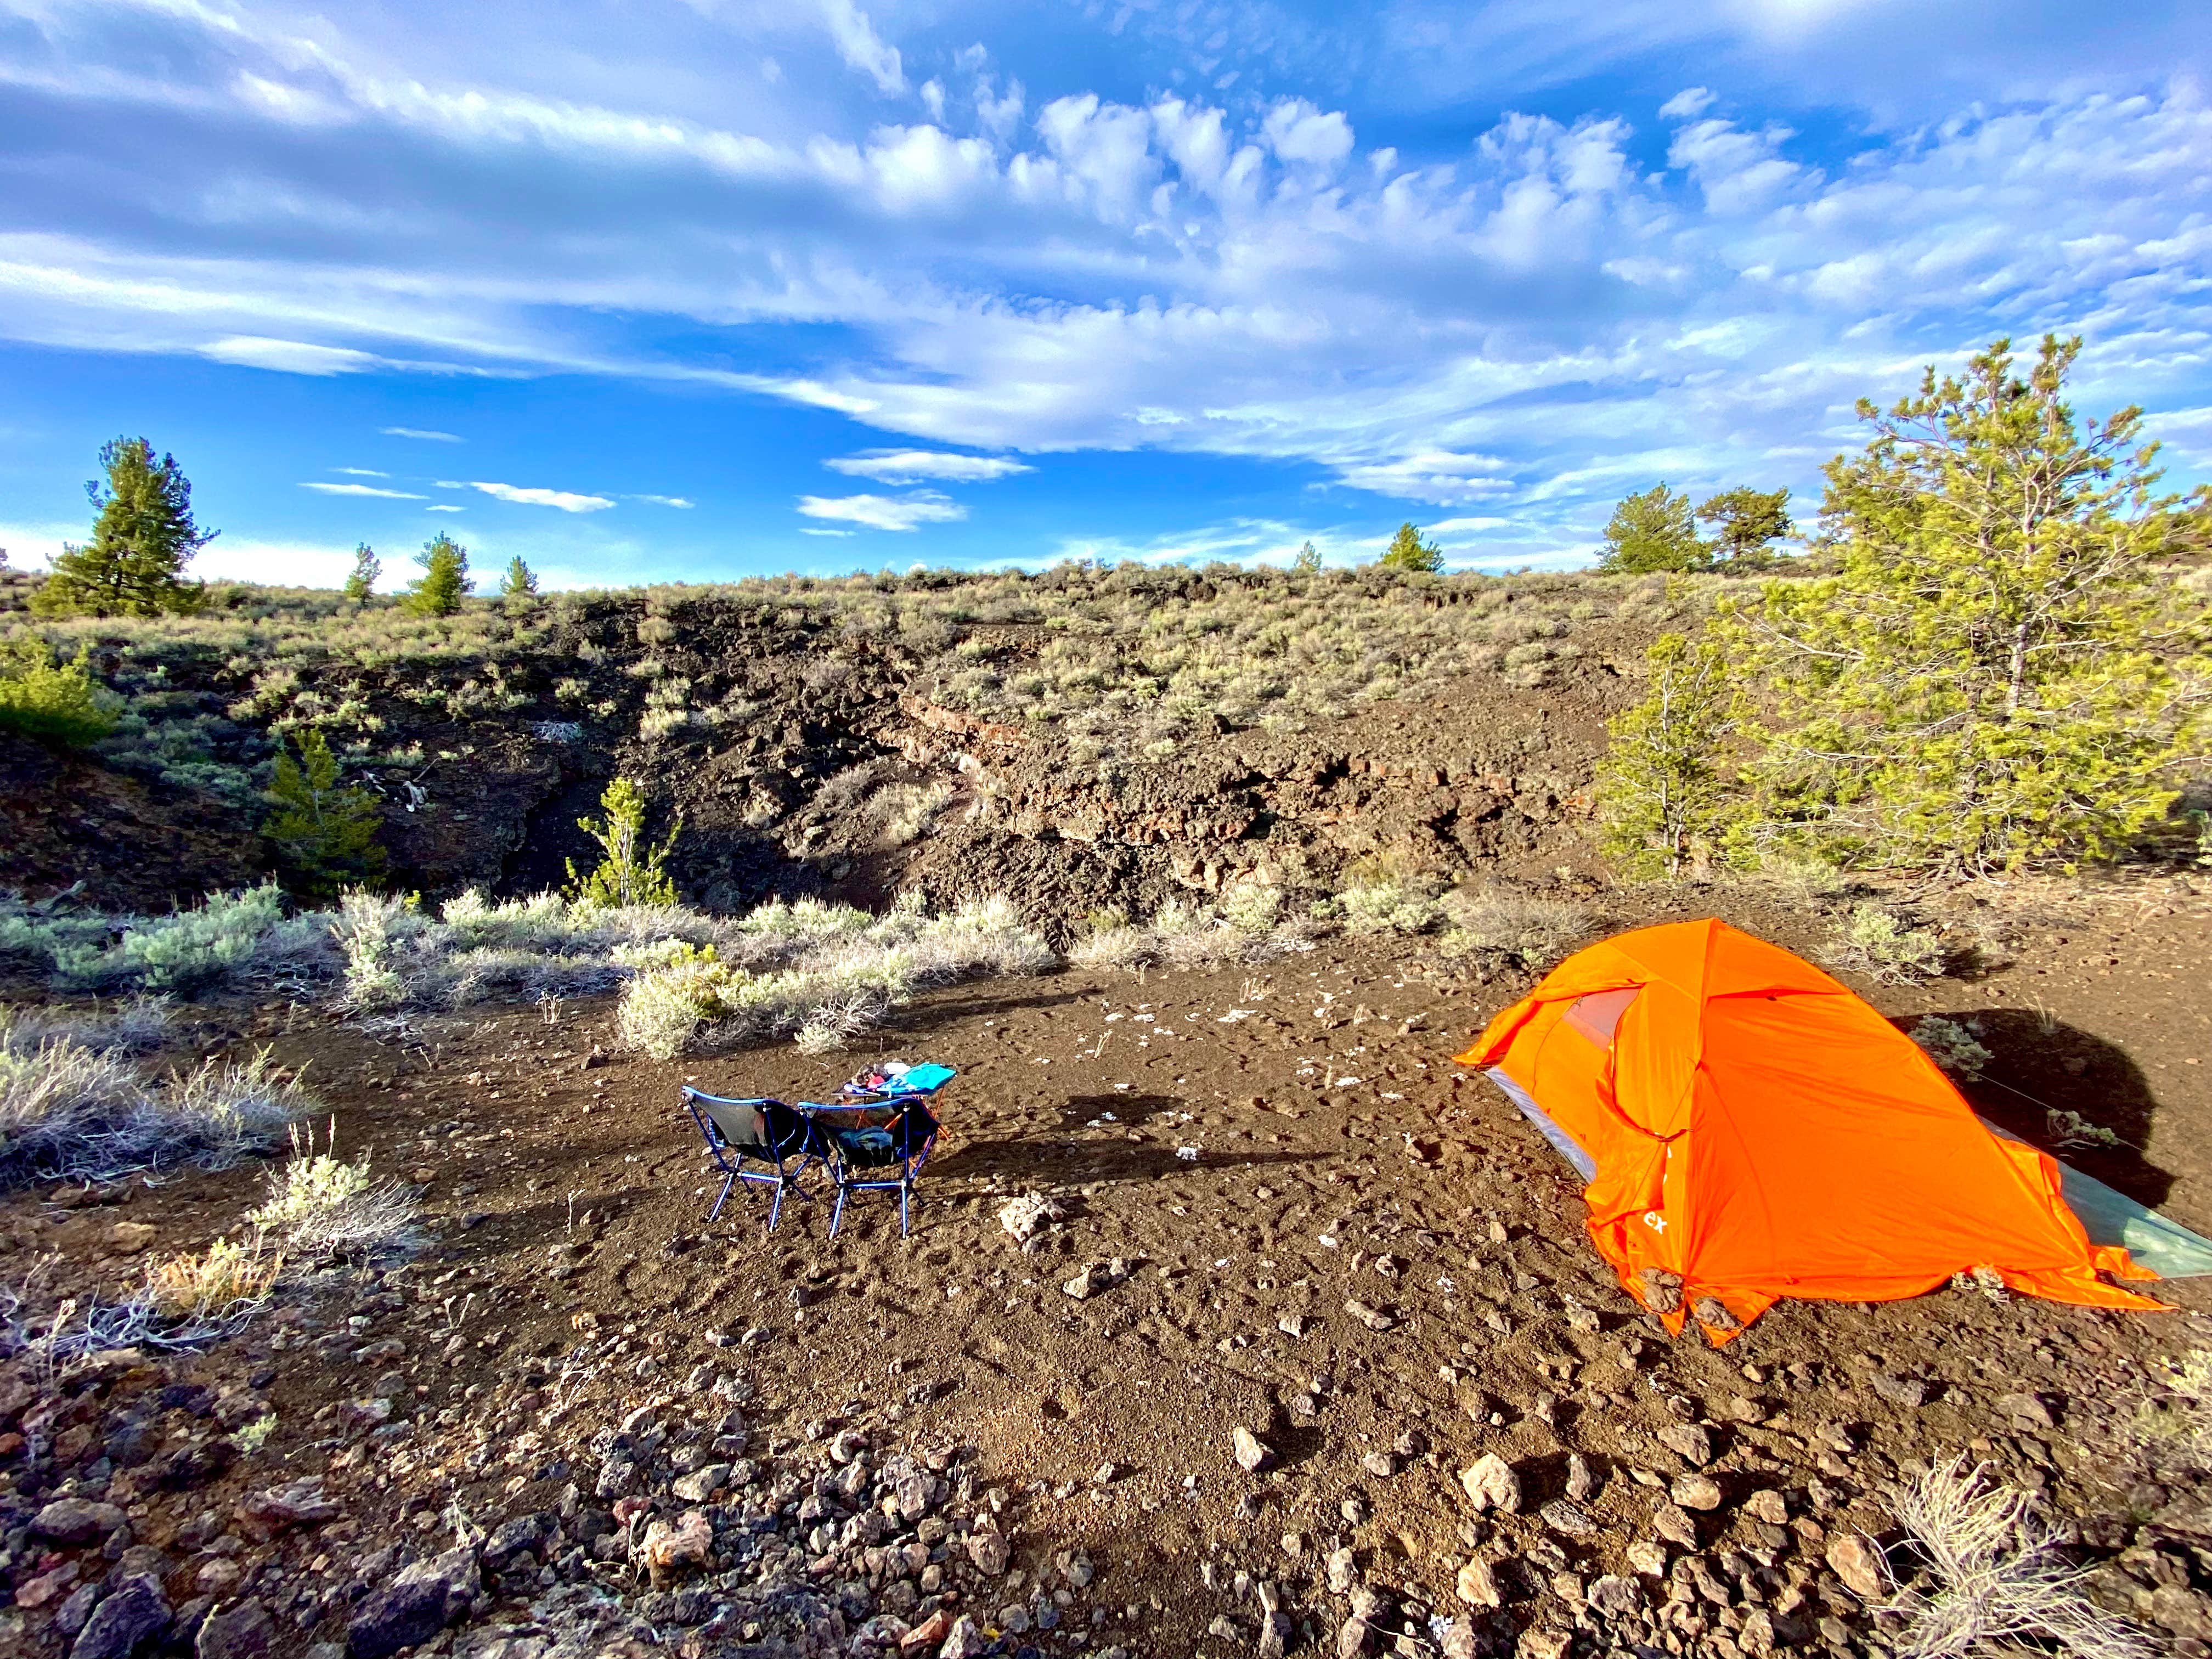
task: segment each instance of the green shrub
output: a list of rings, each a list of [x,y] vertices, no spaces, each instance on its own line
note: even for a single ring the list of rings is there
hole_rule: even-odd
[[[665,873],[665,862],[682,829],[680,814],[665,838],[655,848],[644,841],[645,798],[637,784],[627,777],[617,776],[602,794],[603,819],[579,818],[577,826],[602,848],[602,861],[586,876],[580,876],[573,860],[567,862],[570,899],[586,906],[623,907],[675,904],[676,894],[672,878]]]
[[[69,930],[52,930],[53,968],[64,983],[81,989],[124,984],[155,992],[191,992],[208,986],[252,963],[264,939],[283,920],[283,894],[273,882],[234,894],[210,894],[199,907],[164,916],[136,918],[113,944]]]
[[[30,738],[70,746],[85,746],[107,735],[118,723],[118,701],[99,686],[89,671],[89,646],[81,646],[74,659],[59,664],[42,641],[27,635],[10,641],[0,656],[0,729],[13,730]]]

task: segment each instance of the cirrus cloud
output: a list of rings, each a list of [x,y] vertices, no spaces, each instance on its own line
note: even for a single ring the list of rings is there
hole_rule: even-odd
[[[854,455],[826,459],[823,464],[834,471],[899,486],[925,480],[964,483],[989,482],[1035,471],[1031,466],[1009,459],[912,449],[881,449]]]
[[[606,496],[533,487],[520,487],[499,482],[467,481],[465,486],[505,502],[552,507],[568,514],[588,514],[612,507],[615,501]]]
[[[959,521],[968,517],[966,507],[936,492],[923,490],[900,496],[864,494],[835,499],[805,495],[799,499],[798,512],[811,518],[855,524],[867,528],[896,532],[914,532],[923,525]]]

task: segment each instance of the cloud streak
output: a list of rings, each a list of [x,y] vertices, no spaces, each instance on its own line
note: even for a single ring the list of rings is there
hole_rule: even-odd
[[[468,481],[465,486],[504,502],[551,507],[568,514],[587,514],[605,510],[616,505],[611,497],[535,487],[520,487],[499,482]]]
[[[428,498],[416,493],[356,483],[338,483],[319,481],[307,481],[298,485],[301,489],[331,496],[378,498],[396,500],[422,501]]]
[[[1154,450],[1287,465],[1339,502],[1440,513],[1481,544],[1583,535],[1612,497],[1651,483],[1806,482],[1850,434],[1849,404],[1997,333],[2086,329],[2083,398],[2185,410],[2196,457],[2212,387],[2212,127],[2185,9],[2158,0],[2107,27],[2042,0],[2008,7],[1634,0],[1395,0],[1368,16],[1250,0],[1234,12],[1132,8],[1109,39],[1164,55],[1086,76],[1083,52],[1025,53],[1061,77],[1033,93],[994,70],[991,52],[854,0],[627,14],[621,28],[562,12],[563,40],[590,75],[521,55],[495,19],[461,34],[312,21],[279,1],[236,15],[164,3],[30,8],[0,1],[12,28],[0,83],[19,179],[100,181],[22,191],[0,240],[0,333],[42,346],[167,354],[362,386],[425,372],[625,377],[845,414],[887,441],[823,465],[893,490],[1011,478],[1050,453]],[[967,508],[929,490],[800,498],[802,516],[877,530],[957,521]],[[596,514],[614,496],[473,483],[500,500]],[[1498,113],[1440,138],[1444,112],[1474,105]],[[458,434],[392,425],[385,436],[459,444]],[[1061,44],[1092,38],[1066,20],[1032,24]]]
[[[955,522],[968,517],[967,507],[933,491],[918,491],[901,497],[867,494],[835,498],[806,495],[799,497],[797,509],[803,516],[848,523],[878,530],[908,532],[915,531],[924,525]]]
[[[823,465],[841,473],[897,486],[927,481],[964,483],[988,482],[1034,471],[1031,466],[1008,459],[907,449],[872,451],[862,454],[825,459]]]

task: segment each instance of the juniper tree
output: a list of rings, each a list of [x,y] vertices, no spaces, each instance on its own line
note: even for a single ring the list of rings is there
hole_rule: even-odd
[[[502,576],[500,592],[503,597],[512,599],[526,599],[538,592],[538,578],[519,554],[512,558]]]
[[[327,897],[345,883],[360,881],[382,872],[386,855],[375,839],[382,820],[379,804],[368,791],[341,786],[339,765],[321,731],[309,726],[295,736],[296,758],[292,750],[280,749],[269,794],[275,809],[262,830],[300,891]]]
[[[374,584],[381,574],[381,565],[370,545],[364,542],[357,544],[354,565],[343,585],[343,592],[345,599],[356,604],[366,604],[373,595]]]
[[[1626,496],[1617,507],[1603,533],[1607,547],[1598,567],[1604,571],[1626,574],[1680,573],[1707,568],[1711,552],[1698,537],[1691,501],[1686,493],[1674,491],[1662,481],[1650,489]]]
[[[1425,541],[1415,526],[1409,521],[1401,524],[1380,560],[1384,568],[1435,573],[1443,568],[1443,553],[1437,544]]]
[[[1292,568],[1300,573],[1310,574],[1318,573],[1322,568],[1322,555],[1310,539],[1304,543],[1292,562]]]
[[[1787,489],[1767,492],[1741,487],[1714,495],[1696,509],[1696,520],[1716,526],[1711,550],[1723,569],[1741,571],[1764,568],[1773,562],[1771,543],[1790,535],[1795,528],[1785,509],[1790,493]]]
[[[422,616],[447,617],[457,612],[465,596],[474,590],[474,582],[469,578],[466,550],[443,532],[427,543],[416,562],[422,567],[424,574],[410,585],[405,596],[408,607]]]
[[[90,671],[89,645],[81,645],[74,659],[58,663],[43,639],[27,634],[0,647],[0,727],[59,745],[82,746],[109,734],[118,722],[118,699],[99,684]]]
[[[1645,653],[1651,679],[1645,698],[1610,722],[1611,747],[1597,771],[1596,790],[1605,848],[1632,875],[1679,875],[1686,860],[1716,844],[1731,811],[1731,781],[1724,766],[1728,744],[1737,726],[1736,696],[1722,646],[1710,640],[1693,643],[1679,633],[1663,634]]]
[[[199,531],[191,513],[190,483],[172,454],[157,459],[148,439],[118,437],[104,445],[99,455],[105,478],[88,482],[84,489],[97,514],[90,541],[83,545],[65,544],[32,603],[40,613],[144,617],[198,610],[204,602],[204,588],[181,578],[185,563],[219,532]]]
[[[2002,338],[1972,358],[1963,377],[1926,373],[1919,391],[1884,410],[1864,400],[1857,410],[1874,434],[1863,451],[1828,463],[1821,541],[1838,561],[1838,574],[1818,580],[1768,582],[1756,601],[1723,616],[1724,637],[1771,685],[1759,780],[1771,819],[1844,855],[1881,865],[1978,872],[2109,856],[2165,817],[2185,769],[2204,759],[2212,696],[2212,608],[2158,568],[2181,497],[2158,493],[2157,446],[2142,442],[2139,409],[2080,422],[2063,393],[2081,342],[2048,337],[2024,377]]]
[[[601,848],[602,860],[588,875],[580,875],[574,860],[567,861],[568,897],[579,904],[605,908],[676,903],[674,885],[663,867],[682,828],[680,815],[657,848],[644,841],[645,798],[638,785],[626,776],[617,776],[601,795],[602,819],[579,818],[576,824]]]

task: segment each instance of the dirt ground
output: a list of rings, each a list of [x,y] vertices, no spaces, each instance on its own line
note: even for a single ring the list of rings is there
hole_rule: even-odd
[[[366,1031],[279,1004],[241,1012],[216,1038],[274,1048],[331,1106],[337,1146],[421,1186],[431,1240],[412,1264],[366,1278],[336,1272],[231,1342],[162,1370],[276,1413],[266,1442],[210,1476],[148,1486],[136,1542],[161,1551],[179,1602],[204,1583],[206,1515],[270,1484],[320,1474],[344,1518],[274,1544],[285,1586],[334,1584],[380,1541],[422,1534],[456,1508],[485,1525],[557,1506],[584,1454],[562,1455],[549,1401],[611,1423],[716,1364],[743,1365],[754,1455],[795,1453],[844,1427],[961,1460],[1038,1585],[1056,1554],[1079,1547],[1097,1570],[1066,1626],[1005,1645],[1089,1639],[1152,1656],[1250,1648],[1267,1583],[1303,1639],[1334,1651],[1346,1610],[1323,1564],[1341,1546],[1397,1607],[1384,1636],[1468,1612],[1454,1585],[1470,1555],[1492,1564],[1503,1607],[1470,1610],[1486,1644],[1585,1627],[1592,1582],[1639,1571],[1630,1548],[1668,1525],[1670,1482],[1703,1468],[1723,1497],[1676,1547],[1721,1586],[1650,1637],[1668,1652],[1861,1645],[1873,1628],[1826,1548],[1853,1527],[1884,1533],[1889,1484],[1963,1452],[2031,1489],[2110,1555],[2160,1526],[2212,1533],[2190,1480],[2159,1470],[2132,1426],[2165,1359],[2208,1344],[2203,1281],[2155,1286],[2178,1312],[2128,1316],[1949,1290],[1888,1306],[1783,1304],[1724,1351],[1668,1338],[1617,1290],[1585,1242],[1575,1177],[1493,1088],[1450,1059],[1526,982],[1471,983],[1410,942],[1339,939],[1249,970],[1141,976],[1075,971],[932,993],[879,1035],[882,1055],[957,1066],[909,1237],[887,1195],[863,1195],[831,1240],[828,1182],[815,1170],[770,1234],[763,1200],[742,1189],[710,1225],[713,1186],[678,1086],[795,1098],[828,1093],[866,1054],[810,1059],[788,1048],[659,1065],[619,1051],[607,1002],[511,1008]],[[2045,1102],[2110,1127],[2138,1148],[2069,1156],[2191,1225],[2212,1232],[2212,1114],[2203,896],[2164,884],[2000,901],[2001,916],[1964,916],[1996,966],[1908,989],[1861,987],[1886,1013],[1973,1015],[1996,1058],[1977,1105],[2041,1139]],[[42,1258],[56,1293],[127,1281],[134,1249],[191,1249],[237,1225],[261,1178],[247,1169],[0,1200],[0,1283],[20,1284]],[[2203,1557],[2175,1570],[2108,1574],[2107,1597],[2142,1614],[2178,1570],[2187,1606],[2165,1596],[2167,1634],[2197,1640]],[[1514,1464],[1528,1489],[1519,1514],[1476,1516],[1457,1474],[1487,1452]],[[1002,1203],[1048,1194],[1065,1214],[1025,1251],[998,1220]],[[420,1431],[380,1454],[355,1403],[382,1392]],[[1735,894],[1701,898],[1788,945],[1791,923]],[[1658,1437],[1686,1423],[1706,1426],[1710,1458],[1688,1458]],[[279,1620],[281,1651],[343,1633]],[[1231,1457],[1239,1427],[1273,1453],[1257,1474]],[[16,1582],[62,1560],[15,1546]]]

